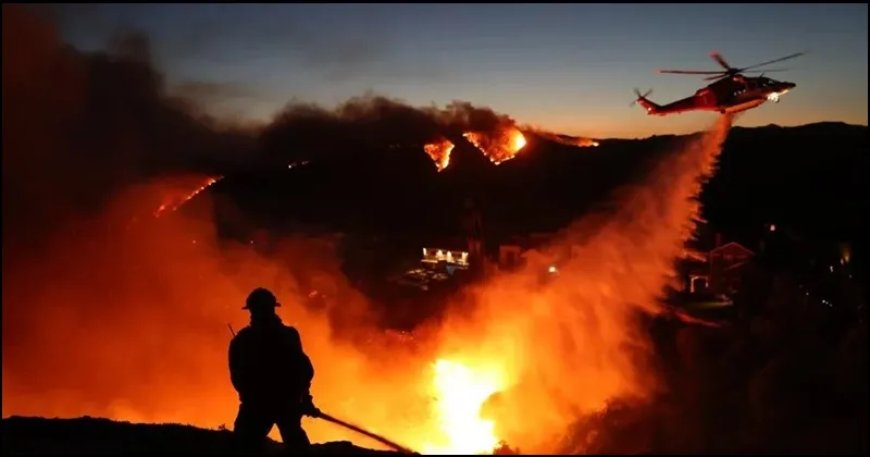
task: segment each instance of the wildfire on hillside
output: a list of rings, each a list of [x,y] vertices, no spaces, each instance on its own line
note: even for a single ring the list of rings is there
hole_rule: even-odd
[[[502,128],[490,133],[478,132],[466,132],[463,136],[482,152],[491,162],[497,165],[514,158],[525,146],[527,142],[524,136],[520,130],[514,127]]]
[[[450,155],[454,147],[453,143],[443,138],[436,142],[429,143],[424,146],[424,150],[432,159],[436,166],[439,172],[444,170],[449,165]]]

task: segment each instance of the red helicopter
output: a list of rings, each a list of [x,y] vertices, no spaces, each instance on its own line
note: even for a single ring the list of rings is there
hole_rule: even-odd
[[[642,94],[635,88],[637,98],[632,104],[639,104],[646,109],[649,115],[666,115],[689,111],[717,111],[721,113],[736,113],[756,107],[768,101],[779,102],[779,97],[796,87],[796,83],[774,80],[763,76],[766,72],[785,71],[784,69],[763,70],[754,70],[749,73],[762,72],[759,77],[748,77],[741,74],[747,70],[790,59],[803,55],[803,52],[742,68],[731,67],[718,52],[713,52],[710,57],[725,69],[721,71],[668,70],[659,70],[659,73],[715,75],[704,79],[716,81],[701,89],[691,96],[662,106],[650,101],[647,97],[652,91]]]

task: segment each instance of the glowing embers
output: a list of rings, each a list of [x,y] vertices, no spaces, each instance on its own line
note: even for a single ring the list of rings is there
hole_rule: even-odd
[[[290,169],[299,168],[307,165],[311,162],[307,160],[301,160],[303,161],[290,162],[292,163],[288,164],[288,169]]]
[[[513,158],[520,152],[527,142],[523,134],[516,127],[507,127],[499,129],[492,133],[474,132],[467,132],[462,135],[476,147],[493,163],[497,165]]]
[[[436,397],[435,407],[441,434],[440,440],[436,443],[430,443],[424,446],[423,454],[476,454],[491,453],[501,444],[495,433],[495,424],[493,420],[485,419],[480,416],[482,406],[494,394],[504,388],[504,379],[497,370],[486,370],[445,359],[438,359],[434,365],[434,374],[433,385]]]
[[[200,193],[223,178],[223,176],[216,177],[210,177],[205,180],[205,182],[191,192],[187,192],[183,193],[164,196],[162,204],[155,210],[153,214],[155,218],[158,218],[167,212],[173,212]]]

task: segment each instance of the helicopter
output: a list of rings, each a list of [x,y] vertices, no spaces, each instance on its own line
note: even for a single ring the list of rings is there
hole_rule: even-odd
[[[648,114],[661,116],[690,111],[717,111],[724,114],[733,114],[756,107],[768,101],[779,102],[780,97],[795,87],[795,83],[775,80],[764,76],[767,72],[786,71],[782,69],[754,70],[749,73],[761,72],[761,76],[753,77],[742,74],[748,70],[801,56],[804,52],[797,53],[758,64],[740,68],[731,67],[718,52],[712,52],[710,57],[725,69],[720,71],[674,70],[659,70],[659,73],[713,75],[704,79],[716,81],[696,91],[694,95],[665,105],[659,105],[646,98],[651,94],[652,90],[642,94],[635,88],[637,98],[631,105],[638,104],[645,108]]]

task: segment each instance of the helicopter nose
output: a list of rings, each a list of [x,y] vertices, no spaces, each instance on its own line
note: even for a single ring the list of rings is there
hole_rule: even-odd
[[[796,84],[791,82],[783,82],[782,85],[784,89],[789,90],[794,88],[795,86],[796,88]]]

